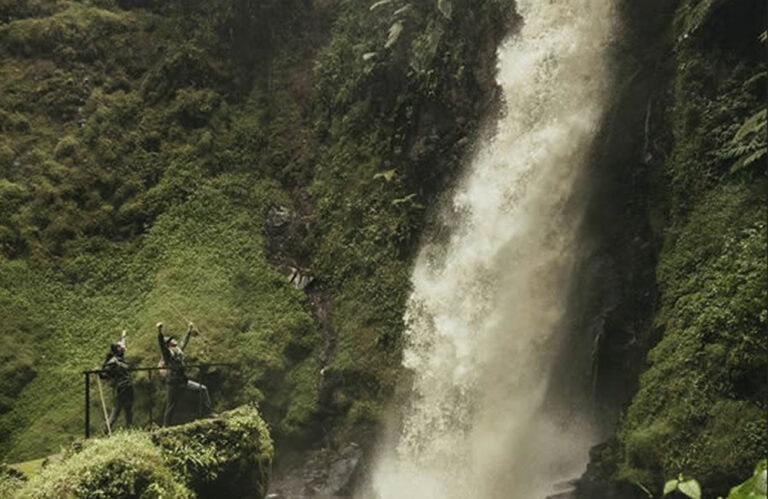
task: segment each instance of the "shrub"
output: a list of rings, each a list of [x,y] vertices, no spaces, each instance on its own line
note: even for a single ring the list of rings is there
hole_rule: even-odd
[[[172,497],[181,499],[193,497],[191,491],[177,481],[158,448],[153,445],[150,435],[136,431],[119,433],[108,439],[96,439],[88,442],[83,450],[45,468],[20,489],[16,498],[21,499],[73,499],[86,497],[95,499],[152,498]]]
[[[24,483],[26,479],[22,473],[11,468],[4,464],[0,463],[0,497],[7,498],[11,497]]]
[[[66,451],[63,458],[43,468],[41,472],[20,488],[15,496],[1,495],[18,499],[73,499],[77,498],[108,499],[215,498],[263,498],[266,494],[274,451],[268,428],[254,407],[246,406],[226,413],[214,419],[206,419],[149,433],[137,430],[118,432],[107,439],[95,439],[87,441],[82,450],[72,449]],[[19,485],[19,477],[0,469],[0,492]]]
[[[77,150],[79,143],[77,139],[72,136],[64,136],[57,144],[54,150],[54,157],[59,160],[70,157],[74,156]]]
[[[8,144],[4,143],[0,143],[0,168],[6,169],[10,167],[12,163],[16,156],[15,152]]]
[[[251,497],[260,498],[266,495],[274,451],[267,427],[255,408],[246,406],[229,412],[215,419],[199,420],[185,425],[159,430],[152,435],[152,440],[161,450],[170,466],[195,493],[197,498],[202,499],[222,497],[229,498]]]

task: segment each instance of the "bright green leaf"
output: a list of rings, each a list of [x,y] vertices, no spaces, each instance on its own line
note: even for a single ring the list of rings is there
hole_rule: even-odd
[[[701,499],[701,489],[699,483],[695,479],[691,479],[679,483],[678,488],[679,491],[684,494],[688,497],[692,499]]]
[[[450,0],[438,0],[437,3],[438,9],[446,18],[450,19],[452,12],[452,5]]]
[[[389,4],[393,2],[393,0],[381,0],[376,2],[372,5],[371,6],[369,10],[373,11],[381,7]]]
[[[397,41],[402,31],[404,26],[403,26],[402,22],[398,21],[390,27],[388,39],[385,45],[385,48],[389,48],[393,46]]]
[[[663,495],[665,496],[672,492],[676,490],[679,483],[678,479],[673,479],[666,482],[663,489]]]

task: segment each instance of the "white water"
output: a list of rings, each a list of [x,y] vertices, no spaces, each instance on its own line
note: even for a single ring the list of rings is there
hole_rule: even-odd
[[[521,31],[499,48],[498,82],[503,90],[506,109],[493,139],[482,145],[441,220],[451,231],[449,240],[423,246],[412,275],[413,289],[406,316],[408,342],[403,363],[415,375],[411,399],[391,445],[378,456],[373,481],[374,492],[382,499],[485,498],[542,499],[552,492],[554,482],[578,476],[583,471],[593,436],[587,420],[575,411],[545,410],[544,401],[563,333],[561,325],[574,264],[581,207],[569,201],[584,166],[602,114],[607,85],[607,48],[613,29],[612,0],[520,0],[516,8],[525,21]]]

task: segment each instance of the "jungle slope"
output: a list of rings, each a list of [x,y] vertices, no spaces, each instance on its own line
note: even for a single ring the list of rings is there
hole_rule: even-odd
[[[765,3],[753,1],[712,2],[685,0],[672,9],[665,1],[640,5],[624,2],[627,36],[617,55],[625,73],[618,77],[617,109],[630,102],[635,109],[647,103],[646,113],[614,113],[607,126],[632,131],[636,139],[615,157],[613,179],[625,189],[619,205],[639,221],[621,230],[613,223],[608,243],[622,279],[621,302],[607,314],[600,363],[605,372],[598,384],[604,403],[626,404],[615,438],[596,448],[580,489],[582,498],[646,497],[640,486],[659,492],[665,480],[683,474],[701,481],[706,497],[726,496],[730,487],[748,478],[756,462],[765,456],[766,437],[765,416],[768,385],[766,378],[766,216],[765,40],[764,36]],[[649,279],[641,268],[655,259],[655,279]],[[626,283],[640,284],[628,292]],[[646,360],[641,357],[651,347]]]
[[[354,1],[126,1],[4,0],[0,2],[0,335],[0,457],[15,462],[56,452],[82,431],[82,369],[98,366],[109,344],[124,327],[129,332],[129,361],[153,366],[158,358],[152,325],[162,319],[173,333],[183,330],[186,319],[195,320],[204,334],[190,343],[189,361],[237,362],[240,366],[193,373],[208,384],[219,409],[256,401],[278,444],[315,442],[322,434],[343,441],[374,428],[399,376],[399,339],[409,263],[428,206],[454,174],[494,100],[494,52],[512,14],[505,1],[381,2],[377,7]],[[150,382],[137,375],[137,423],[146,425]],[[287,281],[294,268],[316,279],[311,287],[301,292]],[[100,410],[93,394],[92,415]]]

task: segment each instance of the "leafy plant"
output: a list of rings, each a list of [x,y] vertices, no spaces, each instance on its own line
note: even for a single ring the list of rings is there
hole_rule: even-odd
[[[756,467],[753,476],[740,485],[732,489],[726,499],[766,499],[768,492],[766,466],[766,461],[764,458]]]
[[[762,109],[751,116],[743,123],[734,136],[732,140],[732,148],[728,151],[728,155],[737,159],[729,171],[733,173],[756,163],[765,157],[768,150],[768,144],[766,141],[766,117],[767,119],[766,109]]]
[[[681,473],[678,478],[667,481],[664,486],[663,491],[663,495],[666,496],[675,491],[677,491],[692,499],[701,499],[701,487],[697,480],[684,478]]]

